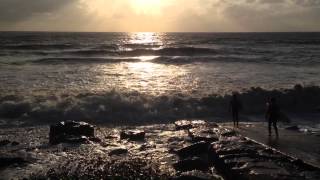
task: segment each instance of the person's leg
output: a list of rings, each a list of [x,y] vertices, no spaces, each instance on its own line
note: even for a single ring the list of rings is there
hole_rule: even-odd
[[[276,136],[278,137],[279,136],[278,131],[277,124],[277,120],[274,120],[273,122],[273,126],[275,130]]]
[[[237,110],[236,112],[236,122],[238,128],[239,126],[239,114]]]
[[[235,111],[232,111],[232,116],[234,128],[236,125],[236,116]]]
[[[272,125],[270,118],[268,121],[268,128],[269,136],[271,136],[271,123]]]

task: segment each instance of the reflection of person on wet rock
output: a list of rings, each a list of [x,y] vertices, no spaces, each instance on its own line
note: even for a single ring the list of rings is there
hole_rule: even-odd
[[[268,127],[269,135],[270,137],[272,133],[271,131],[272,127],[270,126],[273,126],[277,137],[279,137],[277,125],[277,122],[280,114],[280,110],[276,102],[276,100],[275,98],[271,98],[269,102],[267,102],[267,105],[266,118],[268,121]]]
[[[239,127],[239,112],[242,108],[242,105],[238,98],[236,94],[233,94],[232,99],[230,102],[229,111],[231,111],[232,115],[232,116],[234,127]]]

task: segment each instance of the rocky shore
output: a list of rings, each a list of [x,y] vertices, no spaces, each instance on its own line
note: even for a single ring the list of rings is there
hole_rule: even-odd
[[[48,179],[63,179],[67,178],[76,179],[222,179],[305,179],[316,180],[320,179],[320,169],[307,163],[300,159],[290,156],[242,135],[237,131],[215,123],[198,120],[199,121],[178,121],[173,124],[159,124],[146,126],[114,127],[93,126],[83,123],[63,123],[49,128],[48,126],[21,128],[12,128],[2,129],[0,135],[0,177],[4,179]],[[77,128],[81,129],[87,136],[78,133]],[[89,129],[93,128],[94,132]],[[72,126],[71,130],[68,126]]]

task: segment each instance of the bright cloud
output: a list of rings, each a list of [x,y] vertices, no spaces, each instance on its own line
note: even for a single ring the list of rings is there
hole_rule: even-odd
[[[320,31],[320,0],[53,0],[0,0],[0,30],[36,30],[59,31]]]

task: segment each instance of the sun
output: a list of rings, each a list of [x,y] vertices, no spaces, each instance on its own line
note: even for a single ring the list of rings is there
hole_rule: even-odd
[[[159,14],[162,6],[163,6],[163,0],[131,0],[132,5],[134,9],[137,13],[146,14]]]

